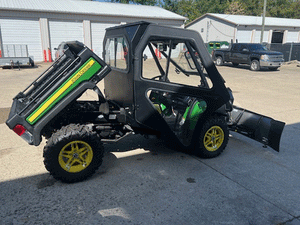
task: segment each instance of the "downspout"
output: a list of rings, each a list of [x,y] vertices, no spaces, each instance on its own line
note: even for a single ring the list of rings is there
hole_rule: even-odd
[[[4,57],[3,43],[2,40],[1,29],[1,25],[0,27],[0,58],[3,57]]]
[[[236,43],[237,41],[237,32],[239,25],[238,23],[234,29],[233,39],[233,43]]]
[[[264,0],[263,16],[262,21],[262,25],[261,34],[260,43],[264,42],[263,41],[264,31],[265,26],[265,22],[266,8],[267,0]]]
[[[206,43],[210,42],[209,41],[208,39],[209,37],[209,31],[211,20],[209,21],[207,21],[207,26],[206,39]]]

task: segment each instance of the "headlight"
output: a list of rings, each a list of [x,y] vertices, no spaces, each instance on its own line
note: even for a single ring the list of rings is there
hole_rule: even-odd
[[[261,60],[265,60],[265,61],[269,60],[269,56],[267,55],[261,55]]]

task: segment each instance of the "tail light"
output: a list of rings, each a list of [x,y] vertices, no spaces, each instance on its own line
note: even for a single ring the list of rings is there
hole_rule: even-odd
[[[13,129],[14,132],[20,136],[21,136],[26,132],[26,128],[25,130],[24,126],[17,124],[19,125],[16,125]]]
[[[27,142],[30,144],[34,143],[33,142],[33,135],[28,131],[26,129],[23,125],[17,124],[19,125],[16,125],[13,129],[13,131],[21,137]]]

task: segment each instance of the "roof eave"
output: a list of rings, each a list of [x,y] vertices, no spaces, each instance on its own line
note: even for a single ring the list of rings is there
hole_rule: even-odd
[[[233,22],[219,17],[214,15],[210,13],[207,13],[203,15],[194,20],[189,23],[185,25],[185,29],[186,28],[192,25],[200,20],[205,17],[208,16],[218,19],[222,20],[228,23],[232,24],[236,26],[240,25],[238,24]]]
[[[65,11],[47,10],[43,10],[27,9],[13,8],[15,9],[9,8],[0,8],[0,11],[14,11],[14,12],[18,11],[25,12],[44,13],[66,14],[70,14],[71,13],[75,15],[87,15],[96,16],[115,17],[119,17],[134,18],[153,19],[170,20],[183,21],[183,22],[187,20],[187,18],[182,16],[179,16],[182,18],[176,17],[167,17],[163,18],[158,16],[147,17],[143,16],[131,15],[110,14],[106,14],[88,13],[90,12],[85,13],[79,12],[69,11]]]

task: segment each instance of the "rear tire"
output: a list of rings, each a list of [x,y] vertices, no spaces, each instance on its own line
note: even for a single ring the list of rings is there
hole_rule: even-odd
[[[250,70],[255,71],[259,71],[260,69],[260,64],[258,60],[252,60],[250,66]]]
[[[229,137],[229,133],[226,121],[221,117],[210,117],[204,124],[202,128],[198,137],[197,143],[195,147],[194,154],[204,158],[212,158],[217,156],[221,154],[226,147],[228,142]]]
[[[44,148],[44,163],[46,168],[55,179],[69,183],[78,182],[86,179],[92,175],[99,167],[101,165],[104,151],[100,138],[90,127],[84,125],[70,124],[62,128],[52,135]]]
[[[218,66],[222,66],[224,63],[223,58],[221,56],[217,56],[216,61],[216,65]]]

